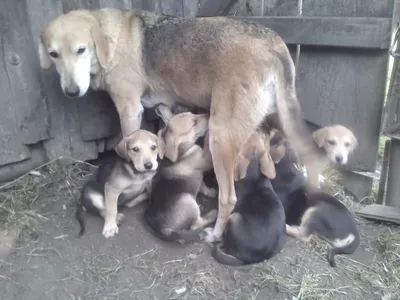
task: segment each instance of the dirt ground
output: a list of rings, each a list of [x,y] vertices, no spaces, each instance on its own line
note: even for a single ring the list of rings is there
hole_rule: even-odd
[[[282,252],[269,261],[250,267],[233,268],[220,265],[210,256],[210,245],[200,243],[184,246],[163,242],[148,233],[142,225],[141,218],[145,205],[126,210],[127,219],[120,227],[119,235],[107,240],[101,235],[102,221],[98,218],[87,215],[87,230],[83,238],[78,238],[78,225],[74,217],[76,197],[85,177],[94,169],[86,163],[64,164],[62,159],[48,164],[14,182],[0,187],[0,272],[1,300],[43,299],[247,299],[378,299],[389,300],[400,299],[400,228],[395,226],[377,224],[363,219],[357,219],[362,238],[361,246],[352,256],[337,256],[338,268],[331,268],[325,260],[326,244],[315,238],[308,245],[289,238]],[[339,194],[352,211],[361,206]]]

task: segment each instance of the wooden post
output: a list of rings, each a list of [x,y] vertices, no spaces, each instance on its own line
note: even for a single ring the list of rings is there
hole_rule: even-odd
[[[379,185],[376,202],[378,204],[382,204],[384,203],[384,199],[387,180],[387,176],[388,170],[389,160],[390,146],[391,142],[390,140],[386,140],[385,142],[383,158],[381,172],[380,176]]]
[[[400,207],[400,186],[399,182],[400,176],[400,140],[392,139],[391,144],[389,158],[389,166],[387,182],[387,191],[385,205],[389,206]]]

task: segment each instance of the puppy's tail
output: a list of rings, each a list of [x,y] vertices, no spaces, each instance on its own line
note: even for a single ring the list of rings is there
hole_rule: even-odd
[[[85,230],[85,226],[84,217],[85,210],[82,203],[79,203],[77,206],[76,212],[75,215],[76,218],[79,223],[80,227],[79,237],[80,237],[84,234]]]
[[[220,263],[232,266],[240,266],[245,265],[245,262],[229,254],[225,253],[222,249],[222,245],[221,243],[214,245],[212,252],[212,256]]]
[[[304,120],[302,109],[296,95],[295,84],[295,67],[289,53],[286,55],[280,55],[277,69],[278,71],[276,85],[276,90],[277,108],[279,116],[280,126],[287,137],[292,147],[298,155],[301,161],[307,166],[317,158],[317,149],[314,144],[312,136],[308,129]]]
[[[326,258],[331,267],[336,267],[335,256],[335,255],[340,254],[351,254],[355,252],[355,251],[358,247],[360,242],[359,240],[359,236],[357,235],[351,243],[343,247],[333,247],[327,250]]]

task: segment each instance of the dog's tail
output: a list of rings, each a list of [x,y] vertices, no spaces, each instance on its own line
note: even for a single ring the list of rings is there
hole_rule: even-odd
[[[355,236],[353,241],[347,245],[343,247],[333,247],[328,249],[326,256],[327,260],[331,267],[336,267],[335,256],[335,255],[340,254],[351,254],[355,252],[355,251],[358,247],[360,242],[358,234],[357,236]]]
[[[78,203],[75,215],[76,218],[79,223],[80,227],[79,237],[80,237],[84,234],[85,230],[85,225],[84,218],[85,210],[83,205],[81,201],[80,203]]]
[[[281,128],[287,137],[291,146],[295,151],[302,162],[308,167],[318,156],[317,149],[314,144],[311,132],[308,129],[306,125],[301,107],[296,95],[295,82],[295,67],[289,53],[278,57],[279,60],[277,69],[278,71],[276,83],[276,97],[277,109]]]
[[[150,233],[159,238],[165,241],[173,242],[177,242],[183,244],[190,242],[196,242],[201,240],[201,230],[176,230],[168,228],[159,228],[153,221],[152,217],[148,216],[147,213],[144,216],[144,223],[145,227]]]
[[[229,254],[225,253],[222,249],[222,245],[221,243],[214,245],[212,252],[212,256],[220,263],[232,266],[240,266],[245,265],[245,262]]]

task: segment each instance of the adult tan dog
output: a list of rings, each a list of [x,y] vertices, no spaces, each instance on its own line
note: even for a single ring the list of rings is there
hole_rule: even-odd
[[[107,8],[93,11],[84,10],[74,11],[58,16],[45,27],[40,35],[39,52],[41,67],[48,68],[54,62],[61,79],[61,87],[66,94],[72,97],[84,95],[89,87],[108,91],[115,104],[120,117],[123,137],[140,127],[143,109],[142,104],[149,107],[159,103],[171,104],[177,102],[189,107],[198,107],[210,110],[209,139],[215,173],[219,186],[219,207],[218,218],[212,234],[207,240],[219,239],[237,200],[234,187],[234,164],[241,147],[269,113],[278,112],[285,132],[294,148],[307,166],[309,161],[314,159],[311,136],[304,128],[301,110],[295,91],[295,68],[287,47],[277,33],[258,24],[239,21],[224,17],[183,19],[144,11],[131,11]]]

